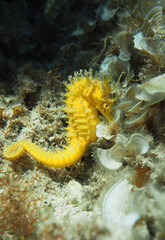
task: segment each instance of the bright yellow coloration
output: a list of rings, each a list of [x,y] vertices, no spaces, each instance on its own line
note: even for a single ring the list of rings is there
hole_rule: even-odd
[[[97,140],[96,131],[96,126],[100,121],[98,111],[110,122],[112,119],[111,113],[113,104],[116,100],[116,98],[110,100],[110,93],[115,89],[110,85],[108,80],[101,81],[97,78],[93,77],[91,72],[85,72],[84,76],[81,71],[80,73],[76,73],[74,77],[70,77],[71,84],[66,85],[68,91],[65,95],[66,99],[65,102],[66,106],[63,110],[67,113],[68,123],[66,130],[67,146],[63,147],[66,149],[59,151],[58,149],[56,152],[46,151],[40,147],[30,141],[23,140],[8,146],[6,148],[4,151],[4,156],[10,160],[16,159],[22,155],[24,151],[28,152],[30,155],[43,164],[52,167],[61,168],[72,165],[79,161],[85,152],[88,146],[88,144]]]

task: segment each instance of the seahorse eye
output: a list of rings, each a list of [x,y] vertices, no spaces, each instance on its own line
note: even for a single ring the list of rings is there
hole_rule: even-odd
[[[109,105],[108,103],[104,103],[103,106],[104,109],[107,110],[108,110],[110,106]]]

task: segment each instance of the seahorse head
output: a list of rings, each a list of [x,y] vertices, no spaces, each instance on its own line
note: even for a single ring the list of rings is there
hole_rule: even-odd
[[[65,95],[68,99],[80,97],[82,96],[106,118],[108,122],[112,121],[112,108],[114,103],[118,98],[119,97],[115,94],[117,96],[111,96],[114,95],[114,90],[117,90],[116,89],[115,85],[111,84],[109,79],[106,79],[102,80],[98,78],[96,74],[95,78],[92,73],[92,70],[88,71],[90,72],[84,71],[84,75],[82,71],[75,73],[73,77],[69,77],[69,81],[70,80],[72,84],[65,85],[68,89],[68,93]]]
[[[109,80],[99,81],[101,80],[95,79],[94,84],[94,86],[92,94],[91,94],[93,105],[95,105],[96,109],[106,118],[108,122],[112,121],[112,108],[114,103],[117,99],[117,96],[113,96],[112,98],[113,92],[115,90],[114,86],[109,84]]]

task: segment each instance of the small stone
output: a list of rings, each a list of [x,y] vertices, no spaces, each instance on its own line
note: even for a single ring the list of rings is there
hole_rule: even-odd
[[[74,180],[71,180],[67,185],[65,191],[66,189],[66,195],[69,202],[69,203],[74,204],[82,203],[85,196],[86,192],[82,186],[81,184]]]

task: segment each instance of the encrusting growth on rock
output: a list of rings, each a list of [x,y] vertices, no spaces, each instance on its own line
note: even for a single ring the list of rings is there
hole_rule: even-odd
[[[4,157],[10,160],[13,160],[21,156],[26,150],[30,155],[43,164],[52,167],[60,168],[67,167],[73,165],[81,159],[85,152],[88,146],[88,144],[97,140],[96,131],[96,126],[100,121],[98,112],[100,112],[107,120],[109,122],[113,121],[112,114],[112,107],[114,103],[117,99],[117,96],[111,99],[110,98],[110,94],[114,90],[114,86],[109,84],[110,81],[106,79],[102,81],[96,77],[95,79],[90,71],[83,74],[81,70],[80,73],[75,73],[74,77],[70,77],[69,79],[71,83],[66,85],[68,91],[65,95],[66,99],[64,101],[66,105],[63,110],[67,113],[68,125],[66,128],[67,147],[65,145],[63,150],[57,150],[56,152],[46,151],[39,146],[34,143],[25,140],[14,143],[6,147],[4,151]]]

